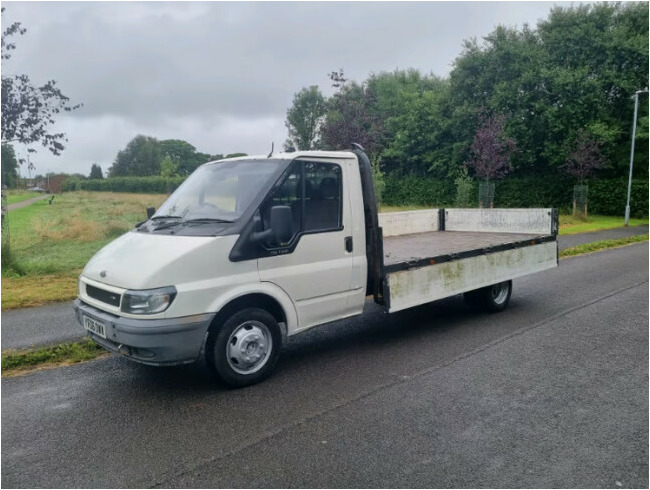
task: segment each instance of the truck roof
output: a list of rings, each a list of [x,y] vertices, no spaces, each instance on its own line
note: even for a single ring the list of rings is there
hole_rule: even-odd
[[[208,162],[206,163],[212,163],[228,161],[255,160],[263,160],[267,159],[282,160],[292,160],[301,157],[324,158],[353,158],[355,154],[350,151],[328,151],[312,150],[310,151],[305,151],[283,152],[275,153],[270,156],[266,155],[252,155],[216,160]]]

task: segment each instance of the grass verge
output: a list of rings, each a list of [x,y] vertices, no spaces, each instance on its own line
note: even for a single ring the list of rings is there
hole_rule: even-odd
[[[581,255],[595,252],[607,249],[616,248],[637,243],[644,242],[649,240],[649,235],[647,234],[615,239],[598,241],[573,247],[560,251],[559,258]]]
[[[559,220],[559,235],[566,235],[590,232],[602,230],[618,228],[624,227],[624,217],[593,215],[586,217],[567,215],[560,215]],[[640,219],[632,218],[629,222],[630,226],[648,225],[649,219]]]
[[[3,350],[1,359],[2,377],[12,377],[30,373],[37,370],[48,369],[65,366],[87,361],[111,354],[87,338],[77,342],[62,343],[55,346],[39,347],[17,350]]]
[[[82,269],[78,269],[67,274],[54,274],[37,277],[6,277],[2,279],[2,310],[6,310],[18,308],[41,306],[47,304],[74,300],[77,295],[77,279]]]

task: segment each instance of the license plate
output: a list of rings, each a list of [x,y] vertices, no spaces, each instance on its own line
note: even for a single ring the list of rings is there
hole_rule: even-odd
[[[105,339],[106,338],[105,329],[105,325],[101,322],[95,320],[84,315],[83,320],[84,326],[88,331],[92,332],[101,337]]]

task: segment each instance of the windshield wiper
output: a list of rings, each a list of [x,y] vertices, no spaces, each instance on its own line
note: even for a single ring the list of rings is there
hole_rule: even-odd
[[[152,229],[152,231],[156,231],[160,230],[177,226],[183,223],[182,221],[172,221],[174,222],[164,223]]]
[[[160,216],[155,216],[144,221],[140,222],[135,225],[136,229],[137,229],[141,228],[139,227],[150,221],[152,222],[156,222],[160,220],[173,219],[182,219],[182,216],[170,215],[158,215]]]
[[[184,220],[183,223],[232,223],[235,221],[218,218],[194,218],[196,219],[192,219]]]
[[[157,231],[163,229],[174,227],[180,225],[190,224],[195,223],[199,224],[210,223],[232,223],[234,221],[217,218],[197,218],[180,221],[175,221],[163,224],[153,229],[153,231]]]

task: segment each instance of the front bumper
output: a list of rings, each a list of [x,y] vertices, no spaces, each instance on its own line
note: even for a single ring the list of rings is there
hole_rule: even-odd
[[[78,322],[83,326],[83,315],[105,325],[106,340],[93,332],[87,332],[91,339],[106,349],[119,353],[134,361],[154,366],[185,364],[194,362],[199,358],[201,350],[208,328],[215,315],[211,314],[202,314],[179,318],[156,320],[133,319],[120,317],[100,310],[84,303],[78,299],[73,302]]]

